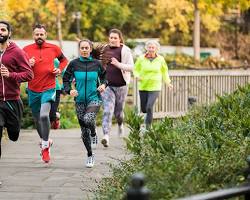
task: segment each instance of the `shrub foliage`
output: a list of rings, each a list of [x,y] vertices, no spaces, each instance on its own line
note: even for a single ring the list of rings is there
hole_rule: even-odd
[[[237,185],[244,181],[243,171],[246,166],[246,158],[250,153],[250,85],[244,88],[240,88],[232,94],[223,96],[217,98],[217,102],[208,106],[194,107],[186,116],[176,120],[166,118],[154,124],[151,129],[144,134],[141,133],[139,128],[143,120],[133,110],[128,114],[127,119],[130,133],[126,141],[128,151],[133,155],[132,159],[121,162],[119,166],[113,167],[113,176],[105,179],[101,182],[98,188],[96,199],[122,199],[132,174],[139,171],[144,173],[147,179],[147,186],[152,192],[152,199],[170,199],[213,190]]]

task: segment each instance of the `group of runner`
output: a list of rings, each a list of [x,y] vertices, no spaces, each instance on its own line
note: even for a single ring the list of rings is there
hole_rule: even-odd
[[[58,117],[55,117],[60,97],[60,93],[56,87],[56,78],[64,71],[62,78],[64,93],[74,97],[76,113],[81,130],[81,137],[84,145],[87,151],[86,167],[90,168],[94,166],[94,156],[93,149],[97,144],[98,139],[96,132],[96,116],[102,105],[103,107],[103,117],[102,121],[103,137],[101,141],[104,147],[109,147],[110,143],[109,139],[112,123],[113,114],[116,119],[118,124],[118,134],[122,136],[124,131],[124,111],[125,101],[128,91],[128,85],[130,81],[131,72],[134,72],[134,77],[138,79],[141,101],[141,108],[142,112],[146,113],[145,120],[146,127],[149,129],[153,119],[153,106],[160,92],[162,79],[172,88],[168,74],[168,70],[164,58],[157,53],[160,47],[158,42],[149,40],[146,44],[146,53],[139,57],[134,65],[133,57],[130,48],[125,45],[121,31],[117,29],[110,29],[108,36],[108,43],[103,48],[101,53],[103,56],[97,58],[92,52],[93,48],[93,43],[87,39],[83,39],[78,42],[79,57],[74,59],[69,62],[59,47],[46,41],[47,35],[46,27],[40,24],[36,25],[33,29],[33,35],[34,43],[28,45],[21,49],[10,39],[12,31],[11,26],[7,21],[0,21],[0,62],[1,66],[0,71],[1,76],[0,85],[0,157],[1,155],[1,141],[3,130],[5,127],[10,140],[14,141],[18,140],[21,124],[23,109],[23,105],[20,96],[20,82],[28,82],[27,90],[28,96],[28,101],[40,140],[41,157],[43,162],[48,163],[51,161],[50,150],[53,142],[50,138],[50,128],[58,128]],[[57,63],[55,68],[55,59]]]

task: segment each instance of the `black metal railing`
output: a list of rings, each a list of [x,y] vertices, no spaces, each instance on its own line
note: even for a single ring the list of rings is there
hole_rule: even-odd
[[[180,198],[176,200],[213,200],[230,199],[228,198],[243,196],[244,194],[245,200],[250,200],[250,184],[247,185],[245,185],[238,187],[227,189],[220,190],[212,192],[201,194],[195,195],[188,197]]]
[[[223,189],[207,193],[204,193],[191,196],[177,199],[178,200],[215,200],[228,199],[230,198],[244,196],[244,200],[250,200],[250,157],[249,155],[247,159],[248,167],[245,171],[246,183],[245,183],[240,186],[227,189]],[[124,198],[126,200],[149,200],[150,198],[150,190],[145,187],[145,182],[144,175],[140,173],[137,173],[132,176],[131,182],[131,186],[127,189],[126,194]]]

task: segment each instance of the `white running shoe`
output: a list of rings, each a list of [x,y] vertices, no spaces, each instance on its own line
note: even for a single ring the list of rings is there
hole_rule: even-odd
[[[146,125],[147,124],[141,124],[140,128],[140,132],[143,134],[145,134],[147,132]]]
[[[87,157],[86,166],[88,168],[92,168],[94,165],[94,154],[92,154],[92,156]]]
[[[91,147],[92,149],[96,149],[98,141],[97,135],[93,136],[94,137],[90,136],[91,140]]]
[[[118,134],[121,138],[124,134],[124,128],[123,124],[119,125],[118,126]]]
[[[109,135],[107,134],[106,133],[101,141],[101,143],[102,143],[104,147],[108,147],[109,145]]]

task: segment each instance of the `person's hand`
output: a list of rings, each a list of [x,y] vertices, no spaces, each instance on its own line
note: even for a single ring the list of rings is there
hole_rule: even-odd
[[[106,89],[105,84],[100,85],[97,89],[101,94],[104,90],[105,92],[105,87]]]
[[[8,69],[7,69],[2,63],[1,66],[0,70],[1,76],[5,77],[9,77],[9,73],[10,74]]]
[[[168,89],[172,90],[173,89],[173,85],[171,83],[168,85]]]
[[[33,57],[29,59],[29,62],[32,67],[34,66],[36,61],[35,62],[35,57],[33,55]]]
[[[118,67],[119,63],[120,63],[116,58],[112,57],[111,60],[111,64],[117,67]]]
[[[75,97],[79,96],[78,95],[78,94],[77,90],[73,89],[74,90],[70,90],[70,96]]]
[[[54,68],[52,72],[53,74],[57,75],[61,74],[61,70],[58,68]]]

